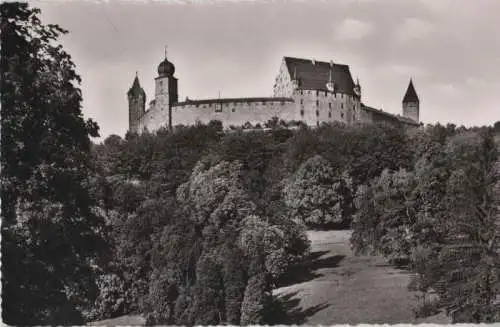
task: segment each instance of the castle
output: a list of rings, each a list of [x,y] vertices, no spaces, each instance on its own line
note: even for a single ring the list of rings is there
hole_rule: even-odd
[[[253,126],[262,125],[275,117],[285,121],[300,121],[309,126],[318,126],[322,123],[339,121],[349,125],[357,122],[366,123],[385,123],[409,126],[419,126],[419,100],[411,79],[402,103],[402,115],[395,115],[364,105],[361,100],[361,88],[359,80],[355,83],[351,75],[349,66],[335,63],[287,57],[283,58],[274,86],[274,96],[258,98],[226,98],[198,100],[187,99],[180,102],[178,98],[178,79],[174,77],[175,67],[166,57],[158,66],[158,75],[155,79],[155,96],[146,111],[146,95],[136,75],[132,86],[127,93],[129,105],[129,131],[139,133],[146,130],[152,132],[162,127],[170,128],[177,125],[192,125],[198,122],[207,123],[213,120],[220,120],[225,129],[231,126],[242,126],[249,123]]]

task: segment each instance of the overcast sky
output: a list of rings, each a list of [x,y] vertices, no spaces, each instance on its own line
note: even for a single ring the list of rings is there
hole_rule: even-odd
[[[107,3],[82,2],[34,2],[42,11],[42,22],[56,23],[71,32],[62,38],[62,44],[71,55],[83,80],[84,114],[100,123],[102,138],[112,134],[124,135],[128,125],[126,92],[132,84],[136,70],[147,95],[147,103],[154,97],[154,79],[158,65],[164,57],[164,46],[168,44],[168,58],[176,67],[175,75],[179,80],[179,99],[216,98],[220,90],[222,97],[272,96],[272,86],[283,56],[301,57],[350,65],[353,78],[359,77],[363,92],[362,99],[365,104],[394,113],[400,113],[402,99],[411,76],[421,101],[420,116],[424,123],[453,123],[465,126],[491,124],[500,118],[500,2],[495,0],[349,0],[319,1],[241,1],[237,2],[221,1],[204,4],[199,1],[181,3],[177,1],[149,2],[111,1]]]

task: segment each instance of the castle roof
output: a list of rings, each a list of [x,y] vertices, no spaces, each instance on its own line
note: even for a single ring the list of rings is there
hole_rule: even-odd
[[[354,95],[354,89],[355,85],[348,65],[344,65],[319,61],[289,57],[284,57],[284,59],[290,75],[293,80],[296,76],[299,80],[298,87],[299,89],[327,91],[327,84],[330,78],[330,71],[332,79],[336,86],[336,92]]]
[[[174,104],[174,106],[179,106],[192,104],[196,105],[205,104],[211,104],[230,103],[253,102],[291,102],[295,101],[291,98],[281,97],[256,97],[252,98],[231,98],[209,99],[195,100],[187,99],[183,102],[179,102]]]
[[[383,120],[394,122],[397,122],[404,123],[416,126],[419,126],[419,123],[410,118],[398,115],[395,115],[382,110],[367,106],[363,104],[360,105],[362,109],[370,112],[376,116],[378,116]]]
[[[145,95],[145,92],[141,86],[138,77],[136,73],[136,75],[132,85],[127,94],[136,96],[140,94]]]
[[[416,92],[411,79],[410,80],[409,85],[407,89],[406,93],[403,99],[403,103],[414,102],[419,102],[419,99]]]

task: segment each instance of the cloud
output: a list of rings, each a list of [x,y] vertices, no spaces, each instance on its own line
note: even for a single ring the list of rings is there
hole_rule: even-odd
[[[459,94],[459,92],[455,85],[451,83],[439,83],[433,85],[433,89],[439,93],[439,94],[444,95],[451,96],[455,96]]]
[[[437,13],[442,13],[448,11],[453,5],[454,7],[454,0],[420,0],[420,1],[424,7],[425,7],[432,12]]]
[[[350,18],[347,18],[335,28],[334,37],[338,40],[344,41],[349,40],[360,40],[373,33],[374,27],[372,24],[362,21]]]
[[[389,64],[384,70],[390,74],[392,74],[402,76],[421,77],[425,75],[427,75],[427,71],[421,67],[413,65],[399,64]]]
[[[431,23],[427,21],[416,18],[406,18],[401,26],[395,29],[394,35],[394,39],[399,43],[404,43],[427,37],[435,31],[435,26]]]

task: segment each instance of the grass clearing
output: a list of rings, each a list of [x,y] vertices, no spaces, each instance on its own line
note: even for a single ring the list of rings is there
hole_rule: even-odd
[[[409,272],[391,267],[382,257],[360,256],[354,256],[350,248],[350,231],[309,231],[308,236],[312,244],[312,256],[306,267],[290,273],[290,282],[272,292],[292,316],[301,318],[291,323],[306,324],[349,324],[370,323],[374,324],[391,323],[429,323],[446,324],[450,322],[448,318],[442,314],[424,319],[414,319],[414,310],[416,303],[415,295],[407,289],[409,278]]]

